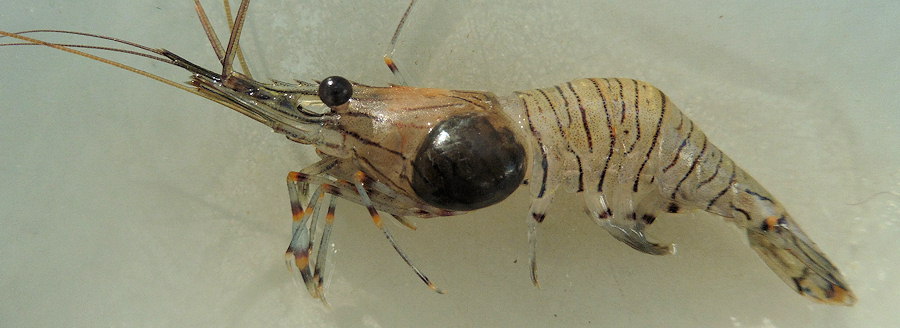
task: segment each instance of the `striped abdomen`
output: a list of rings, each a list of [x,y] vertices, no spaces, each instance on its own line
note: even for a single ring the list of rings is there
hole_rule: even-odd
[[[627,207],[629,202],[622,198],[645,198],[647,192],[653,192],[670,202],[663,204],[667,210],[670,204],[702,208],[720,215],[732,216],[719,205],[724,191],[739,174],[732,162],[707,140],[704,134],[657,88],[637,80],[612,78],[608,79],[580,79],[550,88],[519,92],[534,142],[540,147],[535,152],[536,164],[532,181],[547,181],[544,188],[552,188],[561,183],[574,192],[598,192],[603,194],[615,214],[618,206],[628,216],[637,209]],[[645,208],[640,214],[654,215],[657,209]],[[547,170],[540,170],[545,158]]]
[[[838,270],[803,232],[778,201],[707,139],[704,133],[658,89],[646,83],[630,79],[578,79],[555,87],[517,92],[515,100],[508,100],[510,116],[521,117],[533,144],[531,181],[535,199],[532,204],[532,218],[540,223],[555,190],[562,185],[571,192],[583,193],[587,209],[593,219],[619,240],[640,251],[657,255],[670,253],[673,248],[649,241],[643,231],[662,212],[674,213],[690,209],[700,209],[728,218],[746,230],[751,245],[775,273],[799,293],[821,302],[851,305],[855,298]]]

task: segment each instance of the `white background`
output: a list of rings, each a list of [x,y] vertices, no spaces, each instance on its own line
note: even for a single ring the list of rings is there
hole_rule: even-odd
[[[854,308],[820,306],[796,295],[767,268],[746,245],[743,233],[709,214],[660,217],[651,232],[658,239],[678,243],[678,254],[665,257],[644,256],[615,241],[582,214],[579,202],[560,196],[542,227],[539,256],[542,289],[533,288],[528,278],[525,220],[529,199],[525,188],[497,206],[459,217],[420,221],[416,232],[393,228],[402,246],[448,295],[430,293],[394,253],[361,207],[340,200],[334,238],[337,249],[328,310],[293,283],[281,260],[290,237],[289,205],[283,176],[316,161],[311,147],[294,144],[245,117],[192,95],[112,67],[43,47],[0,47],[0,327],[121,326],[193,327],[197,326],[384,327],[424,326],[887,327],[899,326],[900,170],[899,7],[896,2],[755,1],[720,4],[677,2],[625,3],[475,0],[454,2],[423,1],[414,11],[396,56],[414,85],[503,92],[549,86],[580,77],[629,77],[649,81],[667,93],[720,147],[780,199],[808,233],[844,272],[860,301]],[[369,85],[394,82],[380,59],[407,3],[256,0],[242,40],[257,77],[312,80],[338,74]],[[218,71],[189,1],[34,1],[7,2],[0,9],[0,30],[54,28],[93,32],[165,48]],[[189,74],[141,59],[123,58],[129,63],[183,82]],[[221,34],[226,30],[217,1],[206,1]],[[66,35],[61,42],[87,42]]]

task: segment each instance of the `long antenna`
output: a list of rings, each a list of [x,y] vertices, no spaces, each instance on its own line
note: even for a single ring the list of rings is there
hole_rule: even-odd
[[[14,33],[4,31],[0,31],[0,35],[17,39],[33,44],[45,46],[77,55],[120,68],[161,82],[180,89],[199,95],[204,96],[194,88],[175,82],[157,75],[117,62],[81,51],[73,49],[68,46],[51,43]],[[101,36],[78,32],[47,30],[36,30],[34,31],[77,34],[101,38],[138,46],[138,45],[122,40]],[[140,46],[142,49],[162,55],[164,50]],[[126,50],[106,49],[99,47],[97,49],[130,53]],[[155,58],[149,55],[144,56],[172,64],[175,62]],[[75,45],[80,47],[91,48],[91,46],[87,46]]]
[[[226,78],[233,73],[233,69],[232,65],[236,53],[235,49],[238,47],[238,43],[248,9],[250,0],[243,0],[240,5],[237,12],[225,54],[225,59],[223,62],[223,67],[222,76]]]
[[[396,49],[397,42],[402,29],[405,25],[408,17],[416,1],[417,0],[411,0],[409,5],[403,15],[391,39],[390,46],[387,52],[384,56],[384,61],[395,77],[399,85],[408,86],[407,80],[404,75],[399,69],[392,57]]]

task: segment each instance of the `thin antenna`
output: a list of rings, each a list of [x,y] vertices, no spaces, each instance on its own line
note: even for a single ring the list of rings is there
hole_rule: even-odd
[[[241,47],[238,43],[236,46],[237,57],[243,73],[249,78],[253,78],[246,60]],[[223,5],[226,16],[230,29],[234,30],[234,20],[231,9],[230,0],[223,0]]]
[[[236,53],[235,49],[237,46],[246,16],[248,9],[250,0],[243,0],[239,6],[229,40],[225,55],[225,59],[223,62],[223,67],[222,76],[227,79],[233,72],[232,64]]]
[[[17,39],[31,43],[46,46],[100,62],[114,66],[164,83],[177,88],[208,98],[194,88],[175,82],[154,74],[117,62],[81,51],[76,50],[66,46],[47,42],[10,32],[0,31],[0,35]],[[115,38],[104,37],[95,35],[85,34],[86,35],[113,40]],[[78,32],[58,31],[53,32],[79,34]],[[175,62],[169,62],[171,65]],[[215,98],[210,100],[216,101]],[[151,50],[151,52],[156,52]]]
[[[392,37],[388,51],[384,56],[384,61],[395,77],[399,85],[408,86],[407,80],[404,75],[399,69],[392,57],[396,49],[396,44],[402,29],[405,25],[408,17],[416,1],[417,0],[411,0],[409,5],[403,15]]]
[[[201,22],[203,29],[207,36],[220,63],[224,64],[225,52],[221,45],[221,43],[216,34],[199,0],[194,0],[195,6],[195,10]]]

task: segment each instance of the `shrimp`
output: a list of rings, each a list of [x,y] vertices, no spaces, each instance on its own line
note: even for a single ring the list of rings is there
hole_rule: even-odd
[[[245,65],[240,73],[232,67],[236,55],[240,56],[239,39],[250,1],[241,1],[226,46],[219,41],[199,0],[195,0],[196,10],[208,38],[222,66],[219,72],[205,69],[172,52],[109,37],[72,31],[40,30],[15,33],[0,31],[0,35],[25,41],[6,45],[37,44],[83,56],[152,78],[223,105],[265,125],[293,142],[314,146],[321,160],[286,177],[292,215],[292,237],[285,253],[285,263],[313,297],[325,302],[325,270],[338,197],[367,207],[371,219],[400,256],[430,289],[443,293],[410,259],[397,243],[381,216],[383,212],[407,227],[416,229],[405,217],[429,218],[458,215],[500,203],[522,185],[528,185],[533,198],[527,214],[531,280],[538,287],[536,252],[539,228],[553,199],[560,190],[583,197],[586,214],[615,238],[643,253],[661,255],[674,253],[674,245],[651,241],[644,231],[661,214],[702,210],[725,218],[746,231],[750,245],[770,268],[796,292],[817,302],[850,306],[857,300],[843,276],[770,193],[707,139],[703,132],[661,91],[645,82],[624,78],[578,79],[548,88],[522,91],[500,97],[490,92],[408,87],[390,54],[406,17],[416,2],[412,0],[392,40],[392,49],[384,59],[401,84],[382,87],[371,86],[334,76],[312,82],[260,82],[253,79]],[[77,49],[88,48],[139,55],[177,66],[192,74],[187,86]],[[48,43],[26,35],[39,32],[71,33],[115,41],[138,50]]]

